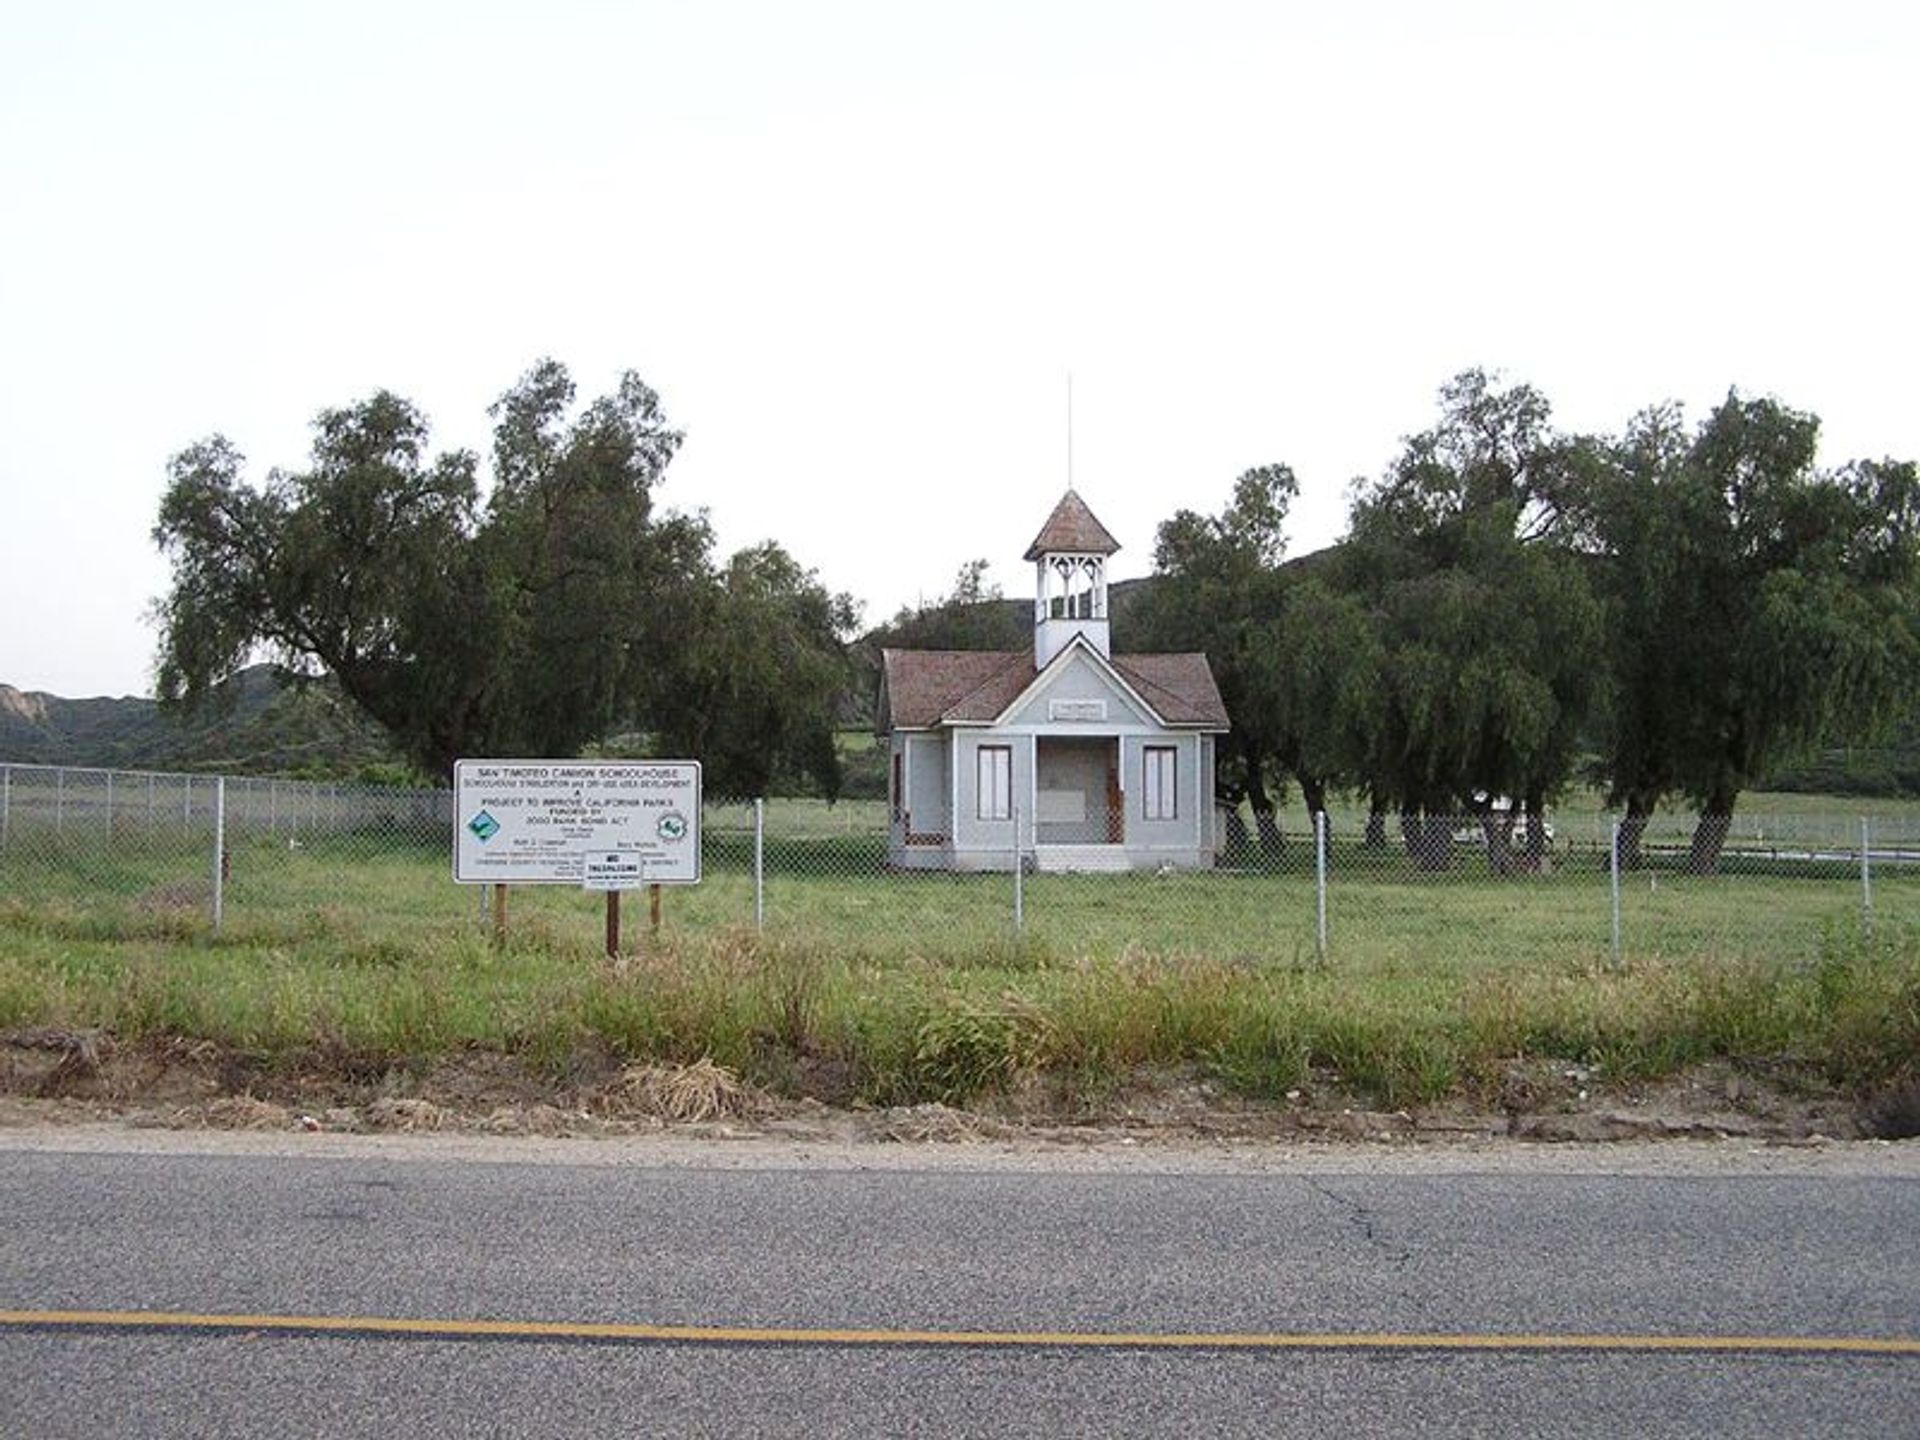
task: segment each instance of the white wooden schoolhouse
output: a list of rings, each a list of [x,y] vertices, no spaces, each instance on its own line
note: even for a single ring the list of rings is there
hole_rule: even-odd
[[[1107,559],[1121,547],[1070,488],[1025,553],[1037,576],[1033,647],[1014,652],[885,650],[876,728],[889,741],[890,862],[898,867],[957,870],[1011,870],[1017,850],[1029,866],[1043,870],[1189,869],[1212,866],[1218,843],[1214,798],[1215,741],[1229,729],[1227,716],[1205,655],[1112,653],[1108,608]]]

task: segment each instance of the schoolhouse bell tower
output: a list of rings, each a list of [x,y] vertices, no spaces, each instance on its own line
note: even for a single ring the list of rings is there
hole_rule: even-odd
[[[1121,548],[1073,489],[1068,489],[1023,557],[1036,564],[1035,669],[1044,669],[1077,634],[1083,636],[1104,657],[1111,657],[1106,559]]]

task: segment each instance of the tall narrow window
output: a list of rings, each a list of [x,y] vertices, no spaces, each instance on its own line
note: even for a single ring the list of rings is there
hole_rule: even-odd
[[[1143,816],[1149,820],[1169,820],[1177,818],[1177,749],[1171,746],[1146,746],[1143,750],[1144,763],[1143,784]]]
[[[892,818],[897,821],[902,818],[905,811],[904,782],[904,752],[897,751],[892,755],[891,794],[891,804]]]
[[[977,753],[977,815],[981,820],[1006,820],[1012,817],[1012,750],[1010,746],[992,745],[980,747]]]

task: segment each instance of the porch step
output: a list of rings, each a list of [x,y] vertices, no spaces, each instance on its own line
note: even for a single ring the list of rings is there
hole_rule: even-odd
[[[1035,868],[1039,871],[1057,873],[1124,872],[1132,868],[1124,846],[1095,844],[1037,845],[1033,851]]]

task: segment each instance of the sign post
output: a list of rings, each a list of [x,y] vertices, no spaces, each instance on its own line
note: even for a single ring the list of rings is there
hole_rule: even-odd
[[[583,854],[583,890],[605,892],[605,953],[609,959],[617,958],[620,950],[621,916],[621,896],[623,891],[636,888],[643,882],[646,869],[646,855],[637,851],[588,851]]]

